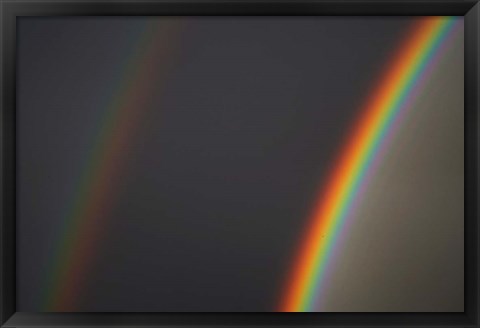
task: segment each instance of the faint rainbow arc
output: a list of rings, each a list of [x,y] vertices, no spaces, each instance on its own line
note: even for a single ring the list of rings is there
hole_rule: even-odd
[[[135,50],[128,63],[120,85],[113,97],[102,119],[95,142],[90,153],[79,183],[79,187],[61,232],[49,277],[45,290],[43,307],[47,310],[60,311],[73,311],[78,300],[80,286],[79,281],[84,278],[94,257],[95,249],[114,199],[115,188],[119,175],[126,163],[126,156],[132,136],[147,105],[151,93],[158,88],[156,74],[156,69],[163,69],[172,46],[169,42],[176,23],[171,25],[150,21],[145,23],[144,29],[140,34]]]

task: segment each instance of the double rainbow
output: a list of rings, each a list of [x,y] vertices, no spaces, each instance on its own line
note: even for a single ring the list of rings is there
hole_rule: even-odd
[[[390,132],[392,124],[405,108],[440,53],[439,49],[458,20],[451,17],[429,17],[420,19],[415,25],[408,37],[365,105],[360,118],[336,162],[336,166],[315,205],[288,284],[286,292],[278,310],[286,312],[312,311],[321,292],[326,271],[333,249],[358,193],[367,179],[374,161],[378,159],[383,141]],[[147,25],[125,72],[123,82],[105,112],[102,125],[85,167],[74,202],[67,217],[57,247],[58,251],[52,260],[54,264],[46,288],[44,306],[45,310],[62,311],[73,311],[78,310],[82,281],[93,264],[95,249],[106,225],[121,170],[126,165],[129,145],[135,130],[148,107],[149,96],[158,88],[157,71],[165,68],[170,38],[168,29],[156,23]]]
[[[306,312],[313,311],[317,301],[324,289],[322,285],[336,242],[357,197],[367,181],[374,162],[381,156],[381,148],[390,132],[392,125],[402,112],[408,108],[408,104],[417,93],[422,81],[429,72],[441,53],[439,49],[451,33],[453,27],[460,25],[455,17],[425,17],[417,21],[398,51],[361,111],[361,115],[340,154],[335,162],[335,166],[314,207],[293,266],[293,271],[288,278],[287,288],[278,310],[282,312]]]

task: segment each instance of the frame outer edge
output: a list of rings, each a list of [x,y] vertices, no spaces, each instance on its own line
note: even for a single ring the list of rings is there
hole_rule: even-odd
[[[0,254],[1,258],[0,287],[0,327],[12,327],[16,326],[31,327],[37,326],[41,323],[21,324],[12,320],[15,315],[15,285],[15,133],[15,76],[16,66],[7,64],[15,61],[15,47],[6,48],[7,40],[10,45],[15,45],[16,30],[15,26],[17,6],[20,2],[0,0],[0,15],[1,19],[0,30],[0,72],[1,76],[0,99],[0,144],[1,148],[0,175],[1,188],[0,193],[0,206],[2,218],[0,225]],[[479,36],[480,4],[476,1],[458,1],[469,6],[469,11],[465,15],[465,68],[465,80],[469,82],[465,87],[465,106],[470,112],[466,114],[466,134],[469,138],[464,143],[471,155],[466,162],[466,170],[472,177],[466,184],[472,193],[465,199],[470,203],[469,214],[475,216],[468,220],[468,228],[465,232],[465,241],[469,248],[465,250],[465,268],[466,282],[470,277],[473,284],[469,285],[471,292],[465,288],[465,295],[472,293],[474,297],[474,304],[465,304],[465,311],[469,320],[468,325],[458,324],[463,327],[477,327],[480,322],[478,303],[480,292],[478,281],[479,245],[478,236],[480,235],[477,209],[480,199],[478,193],[478,184],[480,180],[478,163],[480,159],[479,142],[480,135],[478,127],[480,123],[479,106],[479,87],[480,83],[479,58],[480,53],[479,44]],[[75,3],[85,3],[89,1],[67,1],[49,2],[69,7]],[[35,7],[49,1],[39,0],[27,2]],[[69,327],[94,327],[89,325],[68,324]],[[351,5],[360,5],[364,1],[360,0],[357,4],[353,1],[348,1]],[[431,5],[439,5],[442,1],[432,0]],[[148,1],[150,3],[174,2],[176,1]],[[121,1],[106,1],[113,6]],[[240,324],[229,327],[247,326]],[[105,328],[114,326],[106,325],[100,325]],[[268,5],[275,6],[275,0]],[[165,327],[175,327],[166,323]],[[209,3],[215,3],[219,4],[218,0]],[[147,3],[139,1],[139,5]],[[338,0],[339,4],[346,1]],[[326,2],[318,1],[319,5]],[[128,0],[123,3],[133,3]],[[51,322],[45,324],[51,327]],[[453,326],[451,323],[444,326]],[[146,326],[140,324],[134,326]],[[246,4],[252,2],[247,0]]]
[[[1,50],[1,105],[0,121],[1,131],[1,167],[0,174],[1,178],[0,201],[1,215],[0,232],[1,236],[0,249],[1,260],[0,285],[1,289],[0,302],[0,324],[4,324],[16,312],[16,271],[15,248],[16,244],[15,221],[16,200],[15,179],[15,162],[16,158],[15,151],[15,74],[16,66],[10,64],[15,62],[16,45],[15,40],[16,28],[15,24],[16,18],[13,14],[11,3],[0,0],[1,18]]]
[[[479,129],[480,125],[479,91],[480,81],[480,68],[479,64],[480,48],[480,3],[477,2],[473,7],[465,16],[465,123],[466,133],[465,148],[466,152],[465,173],[473,178],[465,181],[465,187],[468,192],[465,199],[466,203],[465,214],[471,218],[465,220],[465,300],[470,300],[470,302],[465,302],[465,312],[468,317],[469,321],[477,327],[480,322],[480,313],[478,300],[480,296],[480,291],[478,281],[479,250],[480,244],[478,238],[480,234],[478,219],[478,206],[480,199],[478,192],[478,188],[480,181],[479,171],[480,155],[479,147],[480,133]]]

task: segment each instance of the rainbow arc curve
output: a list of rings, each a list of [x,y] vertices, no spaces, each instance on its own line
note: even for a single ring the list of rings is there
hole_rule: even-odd
[[[313,312],[317,300],[322,294],[326,271],[333,253],[335,245],[358,193],[366,182],[373,162],[379,159],[382,145],[394,121],[407,106],[416,90],[421,87],[419,82],[430,72],[430,67],[442,53],[439,49],[458,22],[457,17],[425,17],[417,21],[389,64],[385,73],[380,79],[367,100],[355,125],[344,146],[337,157],[336,163],[328,181],[324,186],[311,213],[302,242],[296,255],[278,311],[283,312]]]

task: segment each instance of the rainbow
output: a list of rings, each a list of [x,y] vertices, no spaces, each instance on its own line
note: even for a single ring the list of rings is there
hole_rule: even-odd
[[[132,146],[135,130],[149,106],[150,95],[161,91],[161,84],[166,81],[159,81],[159,72],[168,68],[171,49],[171,39],[178,23],[147,20],[144,24],[133,47],[133,53],[128,59],[118,86],[111,98],[109,105],[103,112],[97,135],[90,150],[72,204],[64,221],[54,255],[42,298],[42,307],[47,311],[77,311],[82,289],[95,258],[96,248],[104,231],[119,188],[118,183],[121,179],[121,173],[127,164],[129,151]]]
[[[349,136],[336,161],[335,166],[314,205],[306,227],[299,250],[294,260],[293,268],[288,277],[286,290],[282,297],[279,308],[280,312],[312,312],[323,289],[321,285],[324,280],[327,268],[340,233],[351,210],[372,172],[372,164],[381,157],[382,147],[386,142],[386,137],[391,134],[392,126],[416,95],[422,82],[429,73],[437,58],[443,52],[438,50],[447,38],[459,20],[454,17],[424,17],[415,22],[413,28],[406,38],[406,42],[402,44],[364,106],[352,132]]]

